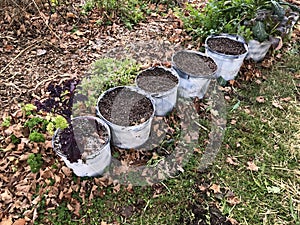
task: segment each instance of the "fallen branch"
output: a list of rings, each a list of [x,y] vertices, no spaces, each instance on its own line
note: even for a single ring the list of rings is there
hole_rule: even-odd
[[[31,48],[37,43],[35,41],[33,44],[29,46],[24,49],[13,58],[0,72],[0,75],[2,75],[2,74],[12,63],[26,51]]]
[[[59,41],[61,39],[53,30],[49,25],[44,17],[44,15],[43,15],[35,1],[36,0],[32,0],[32,1],[37,9],[42,19],[45,24],[49,29],[55,36]]]

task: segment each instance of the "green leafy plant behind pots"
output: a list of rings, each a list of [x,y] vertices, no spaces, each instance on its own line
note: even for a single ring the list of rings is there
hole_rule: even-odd
[[[250,0],[242,1],[238,0],[228,1],[224,0],[218,1],[209,0],[203,8],[200,8],[193,4],[187,3],[184,10],[177,10],[178,15],[182,20],[187,31],[197,38],[203,39],[212,34],[221,33],[226,33],[237,34],[244,37],[247,41],[253,39],[260,41],[268,40],[270,36],[279,36],[283,37],[288,34],[298,17],[299,8],[286,2],[271,0]]]

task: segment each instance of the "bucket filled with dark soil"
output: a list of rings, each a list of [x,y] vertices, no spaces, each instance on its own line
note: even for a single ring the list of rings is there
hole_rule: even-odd
[[[217,77],[221,77],[225,80],[232,80],[236,77],[245,58],[248,52],[248,48],[247,45],[242,37],[237,35],[223,34],[221,35],[213,35],[208,37],[205,42],[206,54],[211,57],[215,60],[218,66]]]
[[[200,52],[187,50],[183,50],[175,53],[172,57],[172,66],[177,72],[180,78],[180,83],[178,89],[179,95],[186,98],[193,97],[203,98],[206,92],[208,87],[211,80],[215,78],[215,74],[217,70],[217,65],[214,60],[210,57]]]
[[[55,151],[64,161],[67,166],[72,169],[75,174],[80,177],[89,176],[96,176],[101,175],[110,164],[111,160],[110,137],[111,139],[109,126],[104,121],[97,117],[89,116],[81,116],[72,119],[72,125],[69,127],[62,130],[60,129],[56,130],[52,140],[52,144]]]
[[[126,149],[139,147],[146,142],[149,136],[152,122],[155,111],[155,104],[153,98],[147,95],[136,87],[126,86],[110,88],[100,96],[98,100],[96,110],[98,115],[108,124],[111,129],[112,137],[112,141],[115,146]]]
[[[171,111],[174,107],[176,103],[177,97],[177,90],[179,83],[179,78],[177,74],[174,70],[163,67],[153,67],[143,71],[139,73],[136,79],[136,84],[138,88],[139,88],[148,94],[152,96],[155,102],[155,115],[160,116],[164,116]]]

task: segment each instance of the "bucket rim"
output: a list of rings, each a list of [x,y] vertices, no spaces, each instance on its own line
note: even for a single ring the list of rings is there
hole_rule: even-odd
[[[97,116],[101,118],[107,124],[115,127],[118,129],[128,128],[133,129],[138,129],[144,127],[147,123],[151,122],[154,117],[156,108],[155,107],[155,102],[152,96],[143,91],[137,87],[135,86],[115,86],[117,87],[113,87],[103,92],[99,97],[97,101],[96,110],[96,112]],[[100,100],[104,97],[104,95],[118,88],[126,88],[130,90],[138,93],[145,96],[145,97],[149,99],[152,105],[153,111],[151,115],[147,120],[142,123],[136,125],[126,126],[119,125],[112,122],[105,118],[101,113],[99,109],[99,104]]]
[[[248,53],[249,51],[248,46],[245,40],[242,36],[235,34],[226,34],[222,33],[220,34],[213,34],[208,36],[205,40],[205,49],[208,50],[213,53],[218,55],[232,59],[244,58]],[[228,38],[235,41],[242,43],[246,51],[245,53],[237,55],[226,54],[215,51],[210,48],[207,43],[209,39],[213,39],[214,38]]]
[[[178,74],[175,69],[171,68],[169,68],[162,66],[154,66],[143,70],[139,72],[135,79],[135,84],[137,88],[154,98],[158,98],[166,96],[176,91],[179,86],[180,82],[180,78]],[[139,77],[140,77],[143,72],[150,70],[154,70],[156,68],[161,68],[167,71],[171,72],[171,74],[177,78],[177,84],[173,87],[170,89],[166,91],[160,92],[150,92],[145,90],[138,86],[138,82],[137,81]]]
[[[185,50],[180,50],[175,52],[172,56],[172,69],[173,67],[175,71],[180,71],[178,72],[177,72],[179,76],[185,79],[189,79],[190,77],[195,78],[199,78],[212,79],[216,78],[216,74],[218,70],[218,65],[214,59],[212,57],[205,53],[198,51],[193,50],[189,50],[183,49]],[[194,74],[190,74],[183,71],[177,67],[175,61],[174,63],[174,58],[176,54],[180,53],[181,52],[185,52],[199,55],[205,57],[209,58],[210,59],[215,63],[216,67],[217,67],[215,71],[208,75],[203,75],[199,76]]]

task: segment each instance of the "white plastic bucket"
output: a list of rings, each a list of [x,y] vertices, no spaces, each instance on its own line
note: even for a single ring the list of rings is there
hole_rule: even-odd
[[[73,126],[76,126],[76,120],[79,120],[83,118],[88,119],[94,120],[103,126],[104,126],[108,133],[107,141],[98,149],[94,150],[92,154],[88,155],[83,159],[79,159],[78,162],[71,163],[67,158],[61,151],[59,148],[59,143],[55,143],[57,139],[61,129],[57,129],[52,139],[52,144],[55,151],[63,160],[68,167],[73,170],[76,175],[82,177],[87,176],[89,177],[101,175],[110,164],[111,163],[111,159],[110,138],[111,140],[110,130],[107,124],[104,123],[104,121],[97,117],[89,116],[84,116],[82,117],[76,117],[72,120]],[[85,143],[84,149],[79,149],[84,152],[85,147],[89,147],[89,143]],[[76,139],[76,135],[80,135],[80,133],[74,133]],[[79,132],[84,132],[83,130]],[[96,132],[96,126],[95,129]]]
[[[142,145],[148,140],[150,133],[152,121],[155,113],[155,102],[151,96],[146,94],[136,87],[128,86],[121,86],[123,87],[118,86],[110,89],[106,91],[98,98],[96,110],[97,115],[101,118],[107,123],[111,130],[112,138],[112,143],[116,146],[122,148],[128,149],[132,148],[136,148]],[[105,118],[101,113],[99,107],[99,103],[102,98],[108,93],[118,88],[126,88],[132,91],[134,91],[146,97],[150,100],[152,104],[153,112],[150,118],[144,122],[137,125],[127,126],[123,126],[115,124]]]
[[[135,82],[138,88],[139,88],[154,99],[155,103],[155,115],[158,116],[164,116],[172,110],[176,104],[177,98],[177,91],[179,84],[179,77],[177,73],[173,69],[169,69],[164,67],[154,67],[147,69],[138,74],[136,78]],[[177,78],[177,82],[174,87],[167,91],[161,92],[150,92],[139,87],[138,82],[139,77],[143,75],[143,72],[156,69],[156,68],[160,68],[171,73],[173,76]],[[155,76],[155,79],[160,79],[159,76]]]
[[[188,53],[195,54],[206,57],[210,58],[212,61],[216,63],[215,60],[203,53],[195,51],[187,50],[183,50],[175,53],[172,57],[172,66],[174,69],[178,74],[180,78],[178,90],[179,95],[185,98],[196,97],[202,99],[206,93],[208,88],[211,81],[211,80],[215,78],[215,74],[217,70],[210,74],[207,74],[202,76],[190,74],[186,72],[179,69],[174,61],[174,56],[175,58],[176,54],[183,51]]]
[[[218,66],[218,69],[216,74],[218,78],[219,77],[221,76],[224,80],[234,80],[239,71],[241,66],[242,65],[245,58],[248,53],[248,49],[247,45],[242,37],[238,35],[222,34],[220,35],[212,35],[206,38],[205,43],[206,54],[214,59]],[[207,43],[210,38],[227,38],[240,42],[244,45],[246,52],[240,55],[228,55],[214,51],[209,47]]]
[[[270,41],[259,42],[255,40],[250,40],[248,43],[248,53],[246,57],[246,59],[252,59],[257,62],[263,60],[268,51],[272,44]]]

